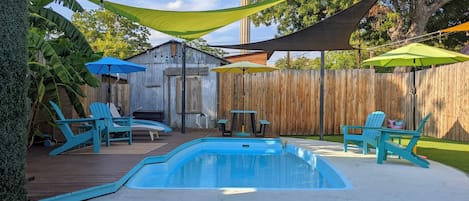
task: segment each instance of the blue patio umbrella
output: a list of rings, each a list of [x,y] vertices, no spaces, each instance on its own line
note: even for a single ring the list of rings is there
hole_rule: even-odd
[[[145,71],[146,67],[130,62],[111,57],[104,57],[99,60],[94,62],[90,62],[86,63],[86,66],[91,73],[95,74],[99,74],[101,75],[106,74],[110,76],[111,74],[120,73],[130,73],[134,72]],[[110,78],[109,80],[108,78],[108,102],[110,102],[111,96]]]

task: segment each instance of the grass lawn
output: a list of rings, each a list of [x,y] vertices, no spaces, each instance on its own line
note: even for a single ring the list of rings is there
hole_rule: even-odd
[[[439,162],[458,169],[468,174],[469,174],[469,143],[465,143],[429,137],[422,137],[419,141],[417,145],[417,154],[422,155],[426,157],[431,160]],[[333,135],[335,136],[327,135],[329,136],[324,136],[324,140],[328,141],[337,142],[343,142],[343,135]],[[319,140],[319,136],[293,136],[298,138]],[[403,144],[409,142],[405,139],[403,139]]]

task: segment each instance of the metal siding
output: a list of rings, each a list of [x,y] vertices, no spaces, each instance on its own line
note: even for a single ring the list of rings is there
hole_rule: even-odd
[[[171,58],[171,52],[170,45],[166,44],[140,55],[131,58],[129,61],[146,66],[148,71],[130,74],[128,78],[130,87],[130,110],[134,111],[138,109],[141,110],[164,111],[165,123],[172,127],[181,127],[181,115],[176,113],[176,76],[164,76],[164,69],[171,67],[181,67],[181,47],[178,43],[177,50],[177,55]],[[210,72],[208,76],[200,76],[201,82],[202,112],[208,116],[209,124],[209,128],[215,127],[215,123],[217,112],[217,100],[216,73]],[[186,48],[186,68],[208,67],[209,69],[221,65],[222,60],[202,52],[190,48]],[[197,127],[196,120],[200,114],[186,114],[186,127],[191,128]],[[201,119],[201,125],[205,128],[205,119]],[[170,97],[168,97],[168,78],[169,82]],[[154,86],[159,84],[159,87],[145,87],[150,85]],[[168,109],[168,103],[170,108]]]

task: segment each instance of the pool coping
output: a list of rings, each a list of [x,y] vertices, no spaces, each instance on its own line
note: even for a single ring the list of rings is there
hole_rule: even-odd
[[[344,154],[341,143],[280,137],[281,140],[312,151],[325,159],[340,171],[351,182],[352,188],[347,190],[297,190],[287,191],[244,189],[214,190],[139,190],[129,189],[124,186],[115,189],[114,193],[92,198],[96,201],[107,200],[119,201],[130,200],[158,200],[171,201],[190,200],[219,201],[223,200],[238,201],[250,200],[255,201],[280,200],[293,200],[304,201],[313,199],[324,201],[343,201],[347,200],[372,201],[400,201],[415,200],[438,201],[444,200],[461,201],[466,201],[469,194],[467,187],[469,183],[468,175],[459,170],[434,161],[430,161],[430,168],[421,168],[401,159],[389,158],[385,164],[377,164],[375,154],[363,155],[359,149],[352,148]]]
[[[255,155],[273,154],[278,155],[282,155],[282,153],[288,153],[295,156],[316,169],[323,175],[328,184],[326,186],[292,187],[293,186],[285,187],[265,187],[261,186],[253,187],[235,187],[225,186],[221,187],[213,186],[184,187],[180,186],[176,187],[173,186],[169,187],[163,184],[159,184],[152,185],[152,180],[157,178],[145,176],[148,172],[142,174],[141,172],[145,167],[131,176],[124,184],[125,188],[143,190],[188,190],[186,189],[198,190],[242,189],[273,190],[345,190],[351,187],[350,183],[342,173],[324,158],[307,149],[296,146],[292,144],[288,144],[278,138],[219,138],[213,137],[211,138],[204,138],[195,143],[191,143],[190,147],[185,145],[183,150],[179,149],[176,154],[169,157],[164,162],[158,163],[145,164],[145,166],[160,165],[168,164],[162,169],[172,169],[176,167],[177,161],[187,161],[187,157],[192,154],[209,153],[227,153],[226,150],[230,153],[238,153],[242,152],[242,155],[253,153]],[[158,178],[157,180],[164,182],[167,179]],[[157,171],[161,172],[166,170],[151,170],[150,172]],[[251,148],[258,143],[258,146],[254,146],[254,150],[247,148]],[[140,184],[144,181],[145,184]],[[246,152],[246,150],[252,150]]]
[[[41,201],[52,201],[75,200],[84,200],[93,198],[116,192],[136,173],[144,166],[148,164],[159,163],[163,163],[165,162],[180,151],[192,145],[206,141],[213,140],[228,140],[228,138],[218,137],[204,137],[187,142],[180,145],[171,151],[166,154],[162,155],[154,156],[150,156],[143,159],[139,162],[128,172],[120,179],[117,181],[81,190],[59,195],[55,196],[49,198],[41,199]],[[238,140],[240,141],[248,139],[256,141],[260,141],[273,140],[280,142],[280,138],[229,138],[229,140]]]

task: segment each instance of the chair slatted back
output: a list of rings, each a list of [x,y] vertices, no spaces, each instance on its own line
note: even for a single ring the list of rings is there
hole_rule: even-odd
[[[99,121],[98,123],[101,128],[104,128],[108,126],[113,126],[112,117],[109,108],[105,103],[99,102],[93,102],[89,107],[92,114],[94,118],[103,119],[105,120],[103,121]]]
[[[417,143],[422,133],[424,127],[429,118],[430,118],[431,114],[432,113],[429,113],[423,118],[419,124],[418,128],[416,130],[419,134],[420,135],[413,136],[409,142],[407,146],[406,150],[411,151],[413,148]]]
[[[377,111],[370,113],[367,117],[365,124],[366,127],[375,127],[379,128],[382,127],[383,124],[386,116],[384,112],[380,111]],[[377,130],[365,129],[364,128],[363,135],[365,135],[371,138],[375,138],[379,133]]]
[[[66,139],[71,139],[73,134],[72,130],[69,124],[58,124],[59,128],[64,132],[61,133],[63,133]],[[53,101],[49,101],[49,102],[54,110],[55,110],[56,114],[57,114],[58,120],[66,120],[58,105],[54,102]]]

